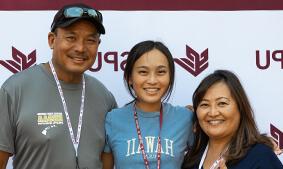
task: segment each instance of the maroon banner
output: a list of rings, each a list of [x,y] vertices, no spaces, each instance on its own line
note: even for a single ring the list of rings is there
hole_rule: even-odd
[[[227,11],[234,10],[283,10],[283,0],[215,0],[170,0],[172,1],[164,0],[1,0],[0,5],[0,10],[56,10],[65,4],[79,2],[85,3],[94,7],[100,10],[222,10],[220,11],[227,10]]]

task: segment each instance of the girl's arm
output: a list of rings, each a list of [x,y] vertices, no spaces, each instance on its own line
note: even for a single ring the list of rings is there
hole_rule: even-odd
[[[102,161],[103,165],[103,169],[113,169],[114,167],[114,159],[112,153],[109,153],[103,152],[101,156]]]

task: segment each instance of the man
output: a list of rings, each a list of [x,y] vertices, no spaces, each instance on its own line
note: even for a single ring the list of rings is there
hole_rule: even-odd
[[[117,106],[116,102],[112,94],[96,79],[83,73],[94,64],[100,40],[100,34],[105,34],[105,30],[102,24],[102,16],[100,12],[84,4],[72,4],[64,7],[58,11],[54,18],[48,38],[50,48],[53,49],[52,58],[48,63],[40,64],[12,76],[1,86],[0,94],[0,169],[6,168],[6,164],[10,156],[14,155],[13,162],[14,169],[72,169],[81,168],[98,169],[102,167],[100,156],[104,146],[104,122],[106,113]]]

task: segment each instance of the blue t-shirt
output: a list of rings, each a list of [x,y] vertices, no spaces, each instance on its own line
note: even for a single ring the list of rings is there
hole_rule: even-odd
[[[133,105],[132,103],[121,108],[113,110],[107,114],[105,126],[106,132],[106,145],[104,151],[113,153],[115,164],[116,169],[144,169],[145,167],[143,157],[139,146],[139,142],[134,118]],[[187,146],[192,144],[193,140],[193,126],[192,121],[193,117],[193,113],[184,107],[176,106],[167,103],[163,103],[163,117],[162,128],[160,133],[161,139],[161,169],[176,169],[181,168],[181,166]],[[142,112],[141,110],[137,110],[138,118],[144,145],[145,152],[149,161],[150,168],[153,169],[157,167],[157,153],[159,130],[159,122],[160,112]]]

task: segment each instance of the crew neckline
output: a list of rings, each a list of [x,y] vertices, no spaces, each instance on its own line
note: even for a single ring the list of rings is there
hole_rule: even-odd
[[[82,87],[82,82],[80,83],[67,83],[63,81],[59,80],[60,83],[63,89],[72,89],[76,90],[77,89],[81,89]],[[44,63],[42,63],[38,65],[43,73],[45,74],[51,83],[55,86],[57,86],[54,78],[51,72],[47,70],[45,66],[44,67]]]
[[[147,118],[159,117],[160,116],[160,112],[159,111],[157,112],[146,112],[142,110],[141,109],[136,107],[137,114],[140,116]],[[133,107],[134,103],[132,103],[129,105],[131,107],[129,108],[133,110]],[[165,104],[162,104],[163,108],[163,115],[165,111]]]

